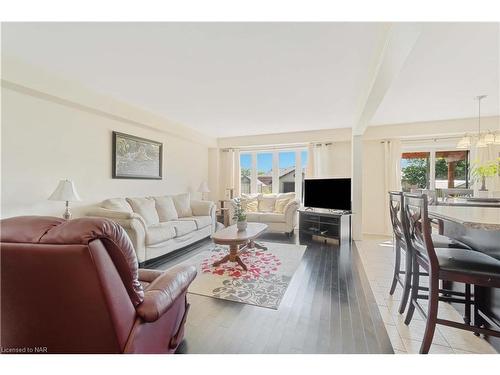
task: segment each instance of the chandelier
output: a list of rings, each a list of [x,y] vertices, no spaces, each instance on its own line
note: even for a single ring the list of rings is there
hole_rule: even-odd
[[[477,134],[465,134],[459,141],[456,147],[458,149],[469,149],[474,143],[477,148],[483,148],[491,144],[500,144],[500,132],[495,133],[490,131],[485,132],[481,133],[481,101],[488,96],[486,95],[480,95],[474,98],[478,101],[478,130]]]

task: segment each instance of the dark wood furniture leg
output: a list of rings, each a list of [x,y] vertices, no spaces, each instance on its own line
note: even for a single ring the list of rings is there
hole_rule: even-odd
[[[398,239],[397,240],[396,238],[394,247],[395,253],[395,262],[393,275],[393,279],[389,293],[392,296],[398,283],[400,274],[401,256],[401,248],[400,243]]]
[[[247,268],[239,256],[240,253],[238,245],[230,245],[230,253],[222,258],[222,259],[214,263],[213,262],[213,266],[218,266],[221,264],[228,262],[235,262],[239,264],[243,269],[243,270],[247,271]]]

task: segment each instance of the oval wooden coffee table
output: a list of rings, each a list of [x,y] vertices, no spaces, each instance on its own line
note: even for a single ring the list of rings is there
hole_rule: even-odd
[[[229,245],[230,253],[217,262],[213,263],[213,266],[218,266],[221,264],[228,262],[237,262],[246,272],[247,268],[239,256],[242,252],[252,248],[267,249],[267,248],[254,242],[255,239],[265,232],[268,226],[266,224],[258,223],[247,223],[247,228],[243,231],[238,231],[237,226],[233,225],[216,232],[211,236],[215,244],[225,245]]]

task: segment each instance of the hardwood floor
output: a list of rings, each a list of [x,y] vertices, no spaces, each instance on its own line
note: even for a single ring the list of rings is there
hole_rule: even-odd
[[[178,353],[384,353],[393,353],[392,347],[367,279],[357,250],[354,244],[341,247],[314,242],[307,238],[300,238],[296,235],[289,239],[283,234],[264,234],[259,240],[271,242],[299,243],[307,245],[301,264],[295,273],[278,310],[270,309],[192,294],[187,294],[191,307],[186,326],[185,340],[179,349]],[[207,240],[153,267],[159,269],[166,269],[211,246],[211,241]]]

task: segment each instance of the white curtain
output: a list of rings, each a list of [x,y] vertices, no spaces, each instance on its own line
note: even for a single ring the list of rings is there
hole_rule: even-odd
[[[233,153],[233,181],[234,195],[235,197],[239,197],[241,192],[241,181],[240,160],[240,151],[238,150],[234,150]]]
[[[221,182],[219,195],[221,199],[226,199],[226,190],[231,188],[233,191],[233,196],[235,197],[240,195],[241,184],[240,171],[240,151],[235,149],[221,149],[220,166],[220,176]]]
[[[492,144],[482,148],[477,148],[474,146],[471,147],[470,153],[471,169],[474,167],[474,164],[483,164],[488,161],[493,161],[500,157],[500,145]],[[486,178],[486,188],[496,197],[500,197],[500,178],[497,174],[497,176]],[[473,182],[474,194],[477,197],[477,193],[481,186],[481,182]]]
[[[392,233],[392,225],[390,220],[389,201],[388,191],[401,191],[401,141],[397,139],[383,141],[384,155],[384,186],[385,202],[384,209],[385,229],[385,233],[389,235]]]
[[[305,175],[306,178],[311,178],[315,177],[315,164],[314,145],[309,143],[308,148],[308,158],[306,170]]]
[[[221,182],[220,186],[219,199],[225,199],[226,189],[230,188],[234,188],[234,175],[233,171],[234,157],[234,151],[231,149],[222,149],[220,157],[220,182]]]
[[[307,178],[315,177],[331,177],[333,174],[334,163],[333,156],[333,147],[332,143],[315,143],[309,145],[308,150],[308,163],[306,173]]]

